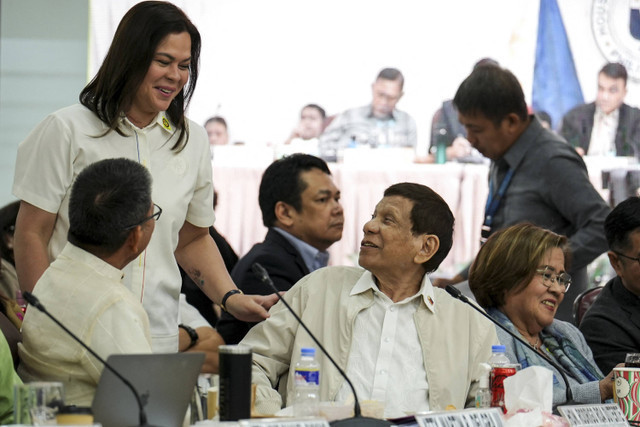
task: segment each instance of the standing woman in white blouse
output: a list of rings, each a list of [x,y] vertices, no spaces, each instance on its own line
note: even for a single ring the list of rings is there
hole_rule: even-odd
[[[13,192],[21,201],[15,232],[15,255],[17,271],[21,289],[31,291],[44,271],[66,243],[69,194],[75,177],[89,164],[107,158],[126,157],[137,161],[148,168],[153,178],[153,200],[164,209],[147,250],[124,270],[124,282],[141,300],[150,318],[153,348],[157,352],[176,352],[178,343],[178,302],[181,280],[176,260],[209,297],[236,317],[249,321],[258,321],[268,317],[267,308],[277,300],[275,296],[247,296],[240,293],[228,275],[218,249],[207,230],[215,219],[212,207],[213,184],[208,142],[205,130],[185,117],[185,111],[196,86],[201,41],[199,32],[182,10],[167,2],[147,1],[133,6],[120,22],[107,55],[97,74],[80,94],[80,103],[54,112],[42,121],[19,146]]]

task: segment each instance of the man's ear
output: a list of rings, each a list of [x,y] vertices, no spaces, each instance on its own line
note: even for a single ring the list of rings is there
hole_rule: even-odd
[[[287,227],[293,226],[294,219],[293,214],[295,209],[290,205],[279,200],[276,204],[274,209],[276,218],[281,224]]]
[[[515,113],[510,113],[503,119],[503,123],[506,122],[507,128],[510,132],[519,131],[519,129],[522,123],[522,119]]]
[[[621,276],[622,267],[622,263],[620,257],[612,251],[608,251],[607,253],[609,260],[610,263],[613,268],[618,276]]]
[[[143,234],[142,226],[138,225],[131,230],[125,242],[125,244],[130,251],[137,254],[141,252],[140,246]]]
[[[424,234],[420,236],[421,242],[421,246],[414,258],[414,262],[417,264],[422,264],[426,262],[432,258],[437,252],[439,248],[440,244],[438,236],[431,234]]]

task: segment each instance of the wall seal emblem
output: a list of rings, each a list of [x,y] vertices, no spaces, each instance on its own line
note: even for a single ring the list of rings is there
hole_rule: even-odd
[[[630,78],[640,83],[640,0],[593,0],[592,14],[591,18],[594,37],[601,52],[608,62],[619,62],[625,66]]]

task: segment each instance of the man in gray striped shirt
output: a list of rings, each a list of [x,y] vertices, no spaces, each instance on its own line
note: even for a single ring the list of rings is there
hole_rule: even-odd
[[[336,116],[335,118],[320,137],[319,148],[321,157],[328,161],[337,161],[342,150],[367,145],[373,148],[382,147],[406,147],[415,148],[417,141],[417,136],[415,120],[408,114],[395,108],[403,93],[404,78],[401,72],[394,68],[386,68],[381,70],[372,86],[372,102],[368,105],[350,109]]]

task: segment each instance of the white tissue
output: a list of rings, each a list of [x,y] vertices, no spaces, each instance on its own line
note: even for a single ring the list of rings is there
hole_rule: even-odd
[[[539,410],[550,414],[552,410],[553,394],[553,375],[552,371],[546,368],[538,366],[533,366],[522,370],[504,380],[505,400],[505,406],[508,413],[514,413],[519,410]]]

